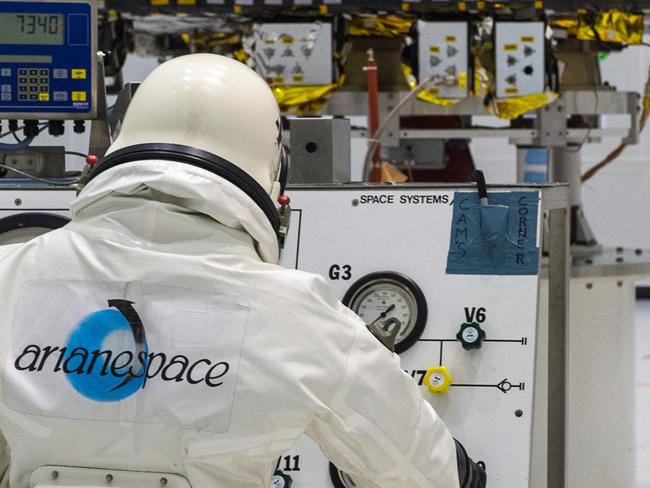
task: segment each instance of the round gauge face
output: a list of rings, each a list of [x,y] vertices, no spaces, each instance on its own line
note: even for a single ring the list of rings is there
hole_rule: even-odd
[[[412,280],[401,274],[390,272],[370,274],[357,281],[345,295],[343,302],[368,324],[384,321],[391,318],[399,320],[401,326],[396,338],[395,349],[397,353],[402,352],[415,343],[422,333],[426,322],[427,312],[427,305],[421,290]]]

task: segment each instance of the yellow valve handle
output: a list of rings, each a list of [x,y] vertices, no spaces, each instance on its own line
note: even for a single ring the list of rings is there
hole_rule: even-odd
[[[450,387],[454,379],[445,366],[439,366],[437,367],[433,367],[428,369],[423,381],[428,390],[433,394],[448,393]]]

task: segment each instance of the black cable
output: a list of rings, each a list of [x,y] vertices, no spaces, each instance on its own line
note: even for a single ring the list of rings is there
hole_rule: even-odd
[[[7,132],[0,134],[0,139],[1,139],[10,135],[12,135],[15,137],[17,137],[16,133],[24,129],[25,125],[18,127],[15,131],[11,130],[7,131]],[[40,123],[39,128],[42,129],[49,124],[45,122],[41,124]],[[17,139],[18,142],[23,142],[19,139]]]
[[[487,199],[487,187],[485,177],[483,171],[479,170],[475,170],[475,179],[477,186],[479,200]]]
[[[5,170],[14,172],[24,177],[41,183],[45,183],[54,186],[64,186],[68,187],[77,183],[78,183],[78,180],[74,180],[66,182],[57,181],[38,177],[31,175],[30,174],[9,166],[0,163],[0,168]]]
[[[80,157],[85,159],[88,155],[80,152],[72,151],[65,151],[66,156],[67,155],[71,155]]]

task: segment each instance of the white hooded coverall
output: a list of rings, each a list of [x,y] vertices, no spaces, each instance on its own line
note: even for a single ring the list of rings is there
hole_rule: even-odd
[[[265,215],[242,191],[214,174],[188,165],[164,161],[131,162],[106,171],[91,181],[72,205],[73,219],[69,225],[23,244],[0,248],[1,350],[0,427],[11,448],[10,484],[14,488],[29,487],[30,474],[41,465],[56,465],[175,473],[186,477],[194,488],[268,488],[277,460],[304,433],[314,439],[333,462],[357,481],[358,486],[397,488],[458,488],[458,473],[454,440],[411,378],[400,369],[399,359],[375,339],[357,316],[337,301],[322,277],[277,266],[277,240]]]

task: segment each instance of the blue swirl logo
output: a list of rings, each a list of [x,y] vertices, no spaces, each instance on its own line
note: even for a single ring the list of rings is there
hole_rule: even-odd
[[[143,387],[146,381],[147,359],[148,350],[145,332],[142,322],[131,302],[126,300],[109,300],[108,304],[110,308],[94,312],[84,318],[70,334],[66,347],[66,379],[77,392],[90,399],[102,402],[114,402],[122,400],[134,394]],[[131,332],[133,339],[135,352],[129,350],[116,353],[108,349],[104,349],[104,343],[110,335],[121,331]],[[75,359],[80,367],[75,369]],[[139,366],[132,363],[139,362]]]
[[[231,367],[229,362],[203,357],[189,357],[177,351],[171,352],[150,352],[143,324],[132,302],[122,299],[108,300],[109,308],[93,312],[81,320],[69,334],[65,345],[26,344],[14,361],[14,369],[29,374],[62,374],[75,391],[88,399],[99,402],[117,402],[125,399],[146,387],[148,381],[153,380],[176,384],[186,383],[190,385],[217,388],[224,384]],[[123,343],[126,334],[128,345]]]

